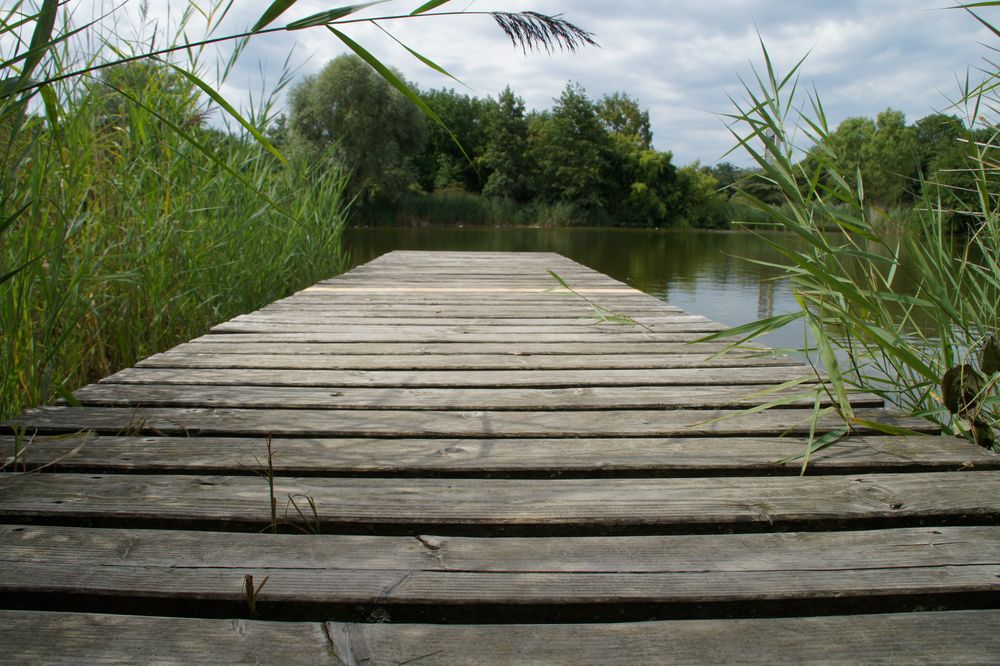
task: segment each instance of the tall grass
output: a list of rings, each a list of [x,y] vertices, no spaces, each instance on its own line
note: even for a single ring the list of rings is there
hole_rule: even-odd
[[[0,127],[0,220],[5,220],[0,236],[0,358],[0,420],[51,399],[185,339],[204,333],[209,325],[254,308],[339,271],[344,264],[339,240],[345,214],[343,172],[335,165],[285,164],[247,133],[229,134],[205,126],[212,102],[196,83],[162,63],[134,63],[47,84],[43,104],[15,105],[19,100],[6,99]],[[67,42],[49,54],[47,76],[93,63],[93,55],[76,51]],[[124,51],[132,45],[118,42],[114,48]]]
[[[743,188],[741,197],[769,227],[791,232],[798,240],[794,243],[772,243],[785,259],[781,268],[793,287],[800,310],[733,329],[727,335],[750,339],[793,321],[802,321],[812,341],[804,351],[826,370],[845,428],[818,439],[812,447],[827,444],[862,422],[852,412],[848,394],[856,389],[874,392],[911,413],[940,424],[944,432],[964,435],[983,446],[996,446],[1000,414],[1000,359],[998,355],[1000,284],[1000,192],[996,190],[1000,137],[996,129],[1000,114],[1000,69],[988,61],[982,85],[966,84],[956,108],[965,113],[967,158],[964,173],[971,188],[923,187],[922,191],[939,193],[938,199],[926,194],[917,209],[902,219],[868,204],[860,174],[846,170],[825,140],[830,133],[820,97],[811,93],[802,109],[796,78],[801,62],[786,76],[777,75],[764,48],[765,67],[731,117],[738,145],[760,166],[764,177],[781,195],[781,204],[768,204],[753,194],[753,187]],[[989,128],[989,141],[976,140],[974,129]],[[957,230],[949,222],[957,216],[967,222],[966,230]],[[800,158],[815,145],[810,161]]]
[[[280,154],[264,136],[274,97],[265,93],[246,117],[218,92],[248,40],[265,33],[323,29],[365,61],[438,124],[441,119],[400,78],[342,30],[356,23],[421,19],[445,15],[478,15],[492,18],[513,43],[525,50],[575,49],[594,43],[590,34],[563,19],[530,12],[433,12],[449,0],[431,0],[404,14],[362,18],[355,15],[386,0],[327,9],[282,25],[296,0],[273,0],[251,29],[222,35],[221,26],[234,1],[184,2],[167,27],[141,22],[131,38],[113,16],[126,3],[112,3],[109,20],[75,21],[72,15],[84,6],[100,12],[102,5],[51,0],[16,0],[0,10],[0,402],[0,420],[58,396],[164,347],[205,331],[209,324],[261,305],[342,269],[340,236],[346,213],[344,171],[335,164],[303,164]],[[229,44],[233,51],[209,84],[198,62],[204,50],[212,44]],[[204,122],[214,108],[221,108],[239,132],[232,134],[208,128]],[[444,75],[448,72],[403,44],[406,52]],[[150,4],[139,2],[140,18]],[[289,82],[283,77],[272,94]]]

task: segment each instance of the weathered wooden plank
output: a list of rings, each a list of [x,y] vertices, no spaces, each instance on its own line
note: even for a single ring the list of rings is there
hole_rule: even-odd
[[[449,573],[624,573],[645,574],[674,573],[715,573],[721,576],[751,572],[779,572],[805,574],[827,570],[934,567],[981,565],[1000,566],[1000,526],[943,526],[851,531],[742,534],[707,534],[548,538],[502,537],[492,538],[434,535],[403,536],[243,533],[0,524],[0,559],[5,562],[32,562],[100,567],[126,566],[138,568],[163,566],[243,569],[258,568],[282,569],[422,570]],[[700,591],[706,597],[727,594],[722,580]],[[22,581],[7,581],[7,586],[22,586]]]
[[[197,338],[198,342],[212,343],[245,342],[339,343],[388,345],[403,344],[479,344],[488,343],[505,345],[515,351],[525,345],[543,344],[588,345],[594,346],[604,344],[611,353],[620,345],[660,344],[673,343],[692,343],[704,336],[704,332],[656,333],[634,333],[621,331],[614,335],[582,337],[571,333],[549,333],[520,336],[500,333],[481,334],[446,333],[434,336],[420,336],[412,335],[402,339],[376,332],[367,332],[362,335],[356,335],[350,332],[303,331],[287,333],[227,333],[217,332]]]
[[[558,286],[559,282],[551,273],[555,273],[571,285],[573,280],[584,281],[604,281],[622,286],[628,286],[604,274],[581,266],[565,262],[558,266],[551,262],[536,262],[505,265],[498,263],[492,265],[469,262],[445,263],[426,265],[415,263],[402,263],[391,266],[364,265],[341,275],[322,281],[323,284],[338,283],[346,279],[364,279],[374,282],[387,282],[391,284],[396,280],[408,281],[448,278],[458,282],[473,281],[535,280],[548,286]]]
[[[999,471],[884,474],[803,477],[631,478],[586,479],[344,478],[275,477],[274,494],[283,506],[288,497],[313,498],[323,531],[377,531],[395,533],[496,532],[551,535],[555,529],[577,534],[711,531],[775,531],[835,526],[856,528],[886,525],[996,524],[1000,518]],[[0,486],[0,519],[10,522],[67,522],[129,526],[195,527],[258,530],[270,524],[268,481],[258,477],[60,473],[13,475]]]
[[[799,474],[808,439],[800,437],[505,439],[440,439],[284,438],[271,439],[275,472],[287,475],[494,475],[520,477],[577,476],[690,476]],[[182,473],[249,474],[267,459],[267,438],[203,437],[113,436],[78,434],[17,440],[11,436],[0,436],[0,462],[14,469],[14,456],[29,469],[45,466],[53,470],[120,471]],[[1000,456],[960,439],[948,437],[851,436],[810,455],[808,474],[908,471],[954,471],[962,469],[1000,469]]]
[[[343,293],[368,294],[433,294],[439,297],[452,294],[478,294],[488,297],[494,294],[533,294],[553,292],[560,293],[559,289],[554,290],[543,286],[524,286],[512,284],[502,285],[489,283],[476,286],[454,286],[453,282],[443,284],[403,285],[386,285],[366,283],[360,283],[353,285],[322,284],[307,288],[305,292],[312,294]],[[597,287],[585,286],[573,291],[562,289],[561,293],[580,295],[608,297],[612,295],[632,294],[634,289],[605,286]]]
[[[488,388],[527,387],[642,386],[710,386],[779,383],[807,378],[809,373],[798,367],[733,367],[718,369],[675,369],[581,370],[431,371],[367,371],[235,369],[222,370],[212,369],[130,368],[105,378],[101,383],[115,383],[213,385],[302,386],[409,388],[472,387]]]
[[[321,313],[333,317],[410,317],[415,319],[444,316],[449,317],[475,317],[496,320],[537,318],[541,315],[550,314],[557,318],[580,317],[593,317],[595,309],[584,302],[546,301],[533,304],[510,303],[501,308],[495,303],[485,304],[464,302],[442,304],[396,303],[392,302],[370,303],[311,302],[300,300],[295,302],[275,303],[256,310],[258,314],[288,314],[303,313],[314,314]],[[649,305],[618,307],[616,312],[633,316],[679,316],[685,314],[679,308],[664,305]]]
[[[589,343],[540,343],[520,342],[511,344],[489,343],[476,343],[402,342],[373,344],[361,342],[262,342],[244,341],[248,336],[209,335],[175,347],[171,351],[191,353],[272,355],[276,354],[294,354],[302,356],[318,354],[341,355],[359,354],[363,355],[378,354],[383,356],[406,355],[498,354],[517,355],[531,354],[550,355],[610,355],[623,356],[651,354],[690,354],[706,356],[722,351],[725,343],[648,342],[607,344],[603,342]],[[734,359],[753,352],[732,352]]]
[[[549,310],[543,305],[534,312],[520,314],[496,310],[492,313],[484,313],[479,307],[475,310],[454,308],[445,309],[440,306],[422,308],[423,312],[399,312],[392,309],[374,307],[370,310],[358,309],[352,305],[341,307],[320,304],[304,305],[270,308],[241,315],[242,320],[297,322],[310,323],[348,323],[364,326],[387,325],[433,325],[434,320],[441,320],[440,325],[495,325],[499,326],[528,325],[607,326],[602,323],[602,317],[619,315],[650,324],[703,320],[680,313],[633,309],[629,312],[573,308],[563,308],[547,315],[537,310]],[[613,324],[619,327],[629,324]]]
[[[346,410],[124,407],[53,407],[38,408],[7,423],[0,431],[9,434],[15,429],[40,434],[89,430],[106,434],[227,435],[353,437],[460,437],[476,438],[531,437],[640,437],[773,435],[821,433],[843,427],[843,419],[829,412],[814,419],[812,410],[778,408],[752,413],[740,409],[670,410],[588,410],[557,412],[512,410],[490,411],[400,410]],[[877,409],[857,409],[854,414],[859,418],[917,432],[940,432],[937,426],[923,419],[902,416]],[[874,430],[856,424],[855,432],[871,434]]]
[[[0,592],[23,602],[39,596],[70,595],[91,600],[98,611],[117,596],[134,599],[170,598],[187,606],[198,603],[246,607],[242,584],[245,574],[268,581],[257,598],[257,611],[267,617],[269,605],[309,607],[310,620],[343,613],[337,606],[368,604],[388,607],[449,605],[530,606],[642,604],[649,606],[693,606],[760,605],[774,610],[805,597],[820,602],[888,604],[894,596],[910,606],[944,597],[1000,596],[999,527],[916,528],[853,532],[539,539],[511,538],[484,539],[438,536],[396,537],[246,534],[0,525],[0,557],[7,575],[0,579]]]
[[[331,624],[330,634],[338,638],[347,661],[353,653],[347,635],[353,633],[354,641],[374,664],[420,663],[429,665],[542,663],[556,665],[648,664],[652,665],[757,663],[764,664],[914,664],[918,663],[993,664],[1000,653],[1000,635],[995,631],[1000,611],[986,610],[845,616],[708,620],[601,624],[527,625]]]
[[[508,276],[515,272],[520,275],[532,272],[549,278],[548,270],[558,270],[565,274],[588,275],[605,275],[578,263],[556,254],[552,254],[548,257],[523,260],[519,258],[519,253],[512,253],[507,257],[513,257],[515,261],[480,258],[451,260],[446,257],[440,259],[407,261],[396,260],[385,262],[374,260],[351,269],[350,274],[366,275],[383,274],[398,274],[405,269],[407,273],[438,273],[453,270],[461,274],[462,269],[474,269],[477,275],[487,274],[501,276]]]
[[[463,271],[464,266],[452,269],[429,272],[412,272],[408,271],[404,274],[398,270],[388,270],[377,273],[349,272],[320,284],[329,285],[338,285],[360,283],[392,287],[403,285],[419,285],[430,284],[450,287],[473,286],[516,286],[529,285],[544,289],[560,287],[558,281],[546,272],[538,271],[500,274],[496,273],[472,273]],[[574,272],[560,275],[572,289],[585,288],[601,288],[630,289],[626,284],[595,272],[590,273]]]
[[[458,292],[397,292],[386,294],[374,292],[326,290],[328,291],[300,292],[274,302],[266,307],[316,306],[329,304],[338,307],[377,305],[435,307],[487,307],[491,304],[524,308],[542,308],[552,306],[563,308],[580,308],[589,307],[586,302],[578,296],[569,292],[551,292],[547,291],[496,293]],[[682,311],[651,295],[637,293],[588,294],[589,300],[609,309],[630,308],[675,311]]]
[[[584,356],[527,354],[401,355],[385,356],[377,354],[303,356],[296,354],[241,355],[175,351],[170,351],[151,356],[137,363],[136,367],[185,368],[236,368],[335,370],[351,369],[364,370],[438,370],[449,371],[472,370],[574,370],[627,369],[714,368],[751,367],[795,367],[805,372],[806,366],[797,358],[775,356],[737,356],[703,357],[695,354],[617,355]]]
[[[612,324],[570,327],[550,326],[505,326],[498,330],[496,326],[401,326],[386,327],[339,324],[282,323],[230,321],[216,325],[210,330],[221,333],[257,333],[306,332],[339,334],[348,339],[363,339],[412,340],[427,339],[436,340],[447,339],[451,336],[466,340],[477,339],[488,341],[521,338],[578,341],[585,341],[601,337],[611,340],[624,339],[656,339],[659,333],[700,333],[705,334],[726,329],[723,325],[705,319],[703,323],[656,324],[647,330],[640,326]]]
[[[373,280],[382,277],[407,279],[410,275],[419,276],[447,275],[472,279],[481,278],[525,278],[529,277],[547,281],[554,286],[557,282],[551,273],[556,272],[565,279],[571,277],[583,279],[599,277],[609,280],[613,278],[574,262],[562,260],[520,261],[506,263],[498,261],[494,262],[478,260],[451,262],[445,261],[428,264],[417,262],[393,262],[389,265],[378,265],[374,263],[367,263],[348,272],[322,281],[324,283],[336,282],[346,276],[370,276]]]
[[[33,664],[154,664],[184,666],[196,664],[338,664],[327,630],[321,623],[291,623],[219,619],[215,620],[106,614],[0,610],[0,624],[4,627],[3,660],[8,663]]]
[[[704,317],[680,314],[672,315],[640,315],[635,320],[640,324],[605,322],[595,313],[581,313],[563,317],[558,316],[527,318],[511,318],[471,317],[443,314],[434,315],[429,312],[427,317],[356,316],[350,317],[335,313],[318,314],[299,311],[291,311],[287,313],[270,313],[258,312],[234,317],[228,323],[267,324],[283,325],[287,324],[372,327],[379,326],[409,327],[414,326],[498,327],[501,331],[507,328],[518,329],[527,327],[566,328],[596,327],[601,330],[623,327],[641,329],[646,325],[653,331],[663,327],[671,327],[675,324],[703,324],[711,321]]]
[[[603,276],[607,279],[612,279],[604,274],[572,261],[560,260],[519,261],[513,262],[487,261],[477,260],[419,262],[392,262],[394,265],[381,265],[377,262],[369,262],[352,269],[347,273],[327,280],[337,280],[346,275],[381,277],[385,276],[398,277],[405,272],[403,276],[453,274],[457,276],[490,277],[533,276],[554,281],[548,270],[557,271],[564,279],[568,276],[579,277]]]
[[[659,387],[639,386],[536,389],[528,388],[504,389],[414,389],[340,388],[335,390],[307,387],[215,386],[183,385],[93,384],[74,392],[75,399],[84,406],[165,406],[253,408],[491,410],[525,410],[540,411],[601,410],[748,407],[764,404],[780,398],[788,399],[803,393],[802,388],[774,392],[773,385],[701,387]],[[854,394],[850,400],[855,407],[880,407],[884,402],[873,394]],[[787,403],[786,407],[814,407],[815,397],[807,394]],[[822,407],[830,404],[829,398],[821,395]]]

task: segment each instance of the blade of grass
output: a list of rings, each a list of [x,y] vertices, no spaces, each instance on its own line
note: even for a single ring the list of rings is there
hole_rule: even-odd
[[[451,0],[430,0],[413,11],[410,15],[414,16],[419,15],[437,8],[449,2]]]

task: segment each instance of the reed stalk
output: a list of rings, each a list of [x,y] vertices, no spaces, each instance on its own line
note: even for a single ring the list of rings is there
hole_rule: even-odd
[[[966,83],[954,108],[965,116],[967,156],[965,174],[975,187],[959,191],[946,185],[919,188],[926,193],[912,214],[880,209],[867,201],[861,174],[847,171],[827,141],[830,131],[820,96],[807,93],[804,106],[798,87],[799,63],[784,77],[776,73],[765,46],[762,67],[729,118],[736,143],[759,166],[758,182],[741,189],[740,198],[755,211],[758,226],[785,231],[794,236],[794,242],[776,242],[762,235],[784,258],[779,268],[793,287],[798,310],[735,328],[709,338],[736,337],[738,345],[791,322],[802,322],[808,342],[800,351],[829,377],[827,386],[846,425],[840,431],[818,435],[810,450],[832,442],[858,425],[892,429],[860,420],[851,410],[850,393],[858,390],[876,393],[906,411],[939,424],[945,433],[962,435],[983,446],[996,446],[1000,411],[998,347],[1000,287],[1000,227],[998,178],[1000,91],[1000,68],[989,62],[980,85]],[[780,205],[769,204],[753,193],[760,190],[760,180],[782,197]]]

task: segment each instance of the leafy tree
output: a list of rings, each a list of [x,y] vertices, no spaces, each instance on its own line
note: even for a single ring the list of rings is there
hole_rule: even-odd
[[[839,171],[851,179],[860,172],[866,200],[878,206],[897,206],[913,200],[920,159],[915,130],[907,126],[903,112],[887,109],[878,115],[876,121],[861,117],[847,118],[827,137],[827,145],[837,157]]]
[[[331,61],[317,74],[306,78],[290,90],[289,126],[296,146],[317,158],[332,151],[352,172],[350,194],[369,202],[378,198],[394,199],[414,181],[407,169],[407,158],[415,154],[423,145],[426,133],[425,120],[419,109],[389,84],[365,62],[355,55],[342,55]]]
[[[619,218],[622,223],[646,226],[662,226],[670,223],[670,209],[675,206],[680,193],[676,166],[672,162],[672,153],[646,149],[636,149],[631,153],[626,172],[632,177],[628,187],[628,196],[619,214]]]
[[[595,110],[606,130],[613,135],[624,138],[636,144],[639,148],[646,150],[650,149],[652,144],[652,133],[648,111],[640,108],[637,101],[626,94],[617,92],[612,95],[603,97],[595,106]]]
[[[711,167],[707,167],[708,171],[719,183],[719,188],[724,190],[739,181],[747,175],[747,170],[727,162],[722,162]],[[727,199],[730,196],[727,191]]]
[[[919,157],[914,130],[906,125],[905,117],[902,112],[888,109],[878,114],[876,121],[876,130],[864,153],[865,165],[864,169],[866,197],[872,202],[885,206],[897,206],[915,200],[914,190],[918,181]]]
[[[452,134],[436,124],[429,123],[427,129],[427,139],[423,149],[413,161],[421,187],[428,191],[445,188],[456,187],[472,192],[482,191],[483,179],[475,164],[475,156],[481,155],[485,149],[490,102],[458,93],[450,89],[428,91],[423,95],[424,99],[443,121]],[[455,139],[462,145],[461,149]]]
[[[938,156],[954,148],[964,133],[964,127],[961,121],[957,116],[938,113],[929,115],[919,120],[913,125],[914,137],[918,151],[921,173],[927,176],[932,173],[931,162]]]
[[[524,100],[516,96],[508,84],[500,94],[495,104],[491,108],[488,124],[486,149],[481,161],[484,168],[490,172],[482,193],[487,196],[507,198],[517,201],[525,201],[531,196],[529,166],[526,156],[528,136],[528,127],[525,117]]]
[[[996,133],[994,128],[982,127],[971,130],[955,118],[957,129],[953,138],[947,138],[955,129],[954,125],[942,132],[945,136],[941,141],[938,149],[929,160],[925,184],[932,201],[938,202],[945,220],[972,228],[981,222],[979,218],[984,207],[989,208],[995,206],[995,195],[991,194],[1000,190],[1000,185],[996,173]]]
[[[678,225],[705,228],[721,228],[728,225],[726,201],[719,193],[719,182],[712,174],[710,169],[695,162],[677,170],[677,176],[679,195],[671,212]]]
[[[608,185],[608,207],[615,224],[625,226],[663,226],[670,223],[669,214],[679,194],[676,169],[671,153],[642,148],[629,137],[617,134],[612,136],[612,147]]]
[[[604,208],[611,140],[597,115],[593,104],[581,86],[568,83],[549,116],[541,118],[534,123],[536,131],[531,134],[530,154],[537,167],[536,189],[546,201],[569,203],[591,211]]]
[[[852,117],[844,120],[838,126],[827,138],[826,142],[828,146],[836,156],[840,172],[850,178],[859,172],[865,164],[868,150],[876,130],[875,123],[870,118],[860,117]]]

